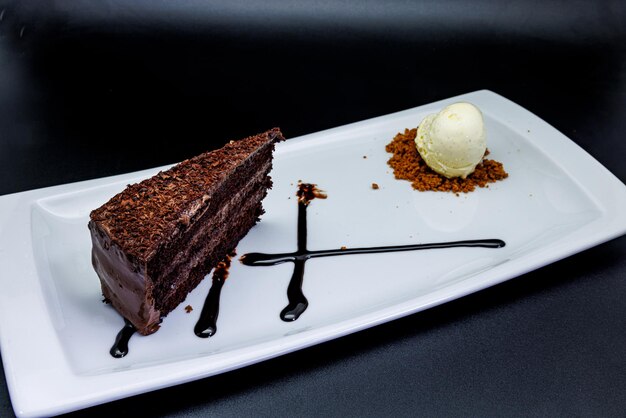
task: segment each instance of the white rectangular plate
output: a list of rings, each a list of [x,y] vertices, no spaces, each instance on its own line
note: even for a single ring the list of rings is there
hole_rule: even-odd
[[[6,376],[15,411],[20,417],[57,414],[225,372],[411,314],[499,283],[626,233],[626,186],[564,135],[524,109],[491,91],[479,91],[409,110],[290,140],[277,146],[273,174],[274,186],[264,203],[266,214],[237,247],[238,255],[250,252],[286,252],[296,250],[297,205],[294,196],[298,180],[316,183],[328,193],[328,200],[314,200],[308,209],[309,249],[347,248],[493,238],[505,240],[505,248],[458,248],[321,258],[307,261],[303,288],[311,306],[296,322],[282,322],[278,315],[287,302],[286,289],[294,264],[250,268],[235,261],[223,289],[217,335],[208,339],[196,338],[193,330],[212,280],[205,280],[163,323],[160,332],[148,337],[134,336],[130,342],[130,353],[123,359],[113,359],[108,352],[124,321],[110,306],[103,304],[99,283],[90,261],[91,243],[86,225],[89,213],[129,184],[155,174],[161,168],[0,197],[0,341]],[[408,182],[395,180],[384,148],[396,133],[417,125],[424,116],[456,101],[471,101],[484,111],[491,157],[502,162],[510,175],[507,179],[469,194],[415,192]],[[195,310],[185,313],[186,304]]]

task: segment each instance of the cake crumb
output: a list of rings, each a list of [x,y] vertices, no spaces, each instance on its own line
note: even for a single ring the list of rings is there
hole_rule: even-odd
[[[379,185],[377,183],[373,183],[372,182],[371,187],[373,190],[377,190],[379,189]]]
[[[328,197],[326,192],[318,188],[316,184],[310,183],[305,183],[299,182],[298,186],[298,190],[296,194],[298,198],[298,202],[307,205],[315,198],[324,199]]]
[[[185,308],[186,313],[189,313],[193,311],[193,309],[191,305],[187,305]]]
[[[405,129],[404,133],[398,133],[386,147],[386,151],[393,155],[387,162],[393,169],[395,178],[410,181],[413,188],[419,191],[438,191],[451,192],[457,195],[473,191],[478,187],[486,187],[490,183],[507,178],[508,174],[501,163],[494,160],[485,159],[477,165],[475,171],[464,179],[458,177],[450,179],[440,175],[429,168],[418,153],[415,143],[417,128]],[[485,156],[490,153],[487,149]]]

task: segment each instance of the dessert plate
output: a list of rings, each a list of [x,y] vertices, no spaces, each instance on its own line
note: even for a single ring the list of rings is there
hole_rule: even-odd
[[[337,256],[308,259],[302,288],[310,306],[296,321],[284,322],[279,315],[288,302],[287,289],[295,264],[289,263],[253,267],[234,261],[221,293],[221,309],[214,337],[198,338],[193,332],[212,281],[207,278],[163,323],[159,333],[146,337],[136,335],[130,338],[128,355],[117,360],[108,353],[124,322],[114,310],[103,303],[98,279],[91,266],[89,233],[86,226],[89,212],[131,183],[155,174],[160,168],[0,197],[0,342],[6,376],[16,415],[25,417],[58,414],[232,370],[417,312],[494,285],[626,233],[626,186],[577,145],[529,111],[490,91],[480,91],[291,140],[277,145],[273,172],[274,186],[265,200],[266,215],[237,246],[238,255],[254,252],[281,253],[296,251],[298,210],[295,196],[298,180],[314,183],[327,192],[328,199],[314,199],[307,208],[308,250],[347,249],[489,239],[502,239],[507,245],[497,248],[461,247],[367,254],[346,253]],[[424,116],[458,100],[477,104],[484,113],[491,156],[504,164],[510,178],[465,195],[414,191],[408,182],[395,180],[384,148],[397,132],[416,126]]]

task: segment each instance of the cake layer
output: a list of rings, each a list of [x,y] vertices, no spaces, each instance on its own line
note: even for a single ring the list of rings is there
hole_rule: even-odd
[[[185,228],[181,228],[180,232],[171,238],[169,242],[165,243],[148,262],[148,270],[152,272],[160,272],[164,275],[168,274],[180,260],[181,254],[180,247],[193,245],[193,238],[200,229],[205,229],[209,220],[223,209],[224,203],[232,200],[240,193],[247,194],[251,191],[246,185],[253,181],[265,181],[271,168],[272,144],[268,144],[255,152],[225,179],[218,189],[213,191],[211,197],[206,199],[205,207],[201,211],[197,211],[196,215]],[[160,281],[161,277],[152,276],[153,280]],[[265,187],[271,187],[270,181]]]
[[[257,204],[246,207],[243,211],[239,212],[238,223],[235,228],[230,229],[227,233],[222,236],[213,252],[215,254],[225,254],[219,258],[207,257],[194,266],[190,264],[188,269],[182,270],[180,274],[188,277],[184,284],[174,288],[170,294],[163,298],[163,310],[171,310],[178,306],[180,300],[184,300],[187,294],[197,286],[201,281],[210,271],[221,260],[236,247],[237,243],[244,237],[247,232],[256,222],[261,205]]]
[[[187,286],[182,278],[187,277],[189,271],[206,262],[210,266],[203,274],[208,274],[210,269],[214,266],[229,252],[235,248],[237,243],[256,222],[262,211],[261,201],[267,193],[267,176],[259,176],[254,179],[207,222],[206,227],[201,230],[183,247],[188,249],[176,257],[177,262],[172,263],[172,268],[158,281],[159,285],[154,288],[153,293],[157,301],[156,306],[164,314],[168,313],[180,303],[177,298],[172,298],[172,294],[181,287]],[[224,227],[234,220],[238,223],[233,227]]]

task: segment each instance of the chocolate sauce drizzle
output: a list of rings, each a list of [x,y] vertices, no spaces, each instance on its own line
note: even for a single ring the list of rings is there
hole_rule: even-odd
[[[212,285],[207,296],[200,316],[194,328],[194,333],[201,338],[207,338],[213,336],[217,331],[217,321],[219,314],[219,308],[221,292],[224,283],[228,277],[232,257],[236,255],[234,250],[216,265],[212,277]]]
[[[228,276],[232,257],[236,254],[234,250],[221,261],[218,264],[214,270],[212,278],[212,285],[206,299],[199,319],[194,328],[194,332],[198,337],[207,338],[215,334],[217,330],[216,324],[219,313],[219,306],[221,291],[224,283]],[[114,343],[110,350],[110,354],[115,358],[121,358],[127,355],[129,351],[128,345],[130,339],[137,330],[131,322],[124,318],[125,324],[123,328],[118,332]]]
[[[127,355],[129,351],[128,345],[129,341],[132,336],[137,330],[131,322],[124,318],[125,325],[118,333],[114,343],[110,350],[111,355],[116,358],[121,358]]]
[[[272,254],[262,253],[249,253],[242,256],[239,260],[244,264],[250,266],[270,266],[288,262],[294,262],[294,270],[287,289],[288,305],[281,311],[280,318],[285,322],[295,321],[308,308],[308,301],[302,290],[306,260],[313,258],[357,254],[368,254],[443,248],[462,247],[500,248],[505,246],[505,241],[498,239],[471,240],[405,245],[356,248],[345,248],[325,250],[307,250],[307,207],[314,198],[327,198],[326,194],[317,188],[315,184],[300,183],[297,194],[298,198],[297,251],[293,252]]]
[[[497,239],[469,240],[433,243],[355,248],[345,248],[322,250],[307,250],[307,209],[311,201],[315,199],[326,199],[327,195],[314,184],[306,183],[299,183],[297,192],[298,202],[297,241],[297,250],[293,252],[271,254],[258,252],[244,254],[239,260],[244,264],[250,266],[271,266],[287,262],[294,262],[294,270],[287,289],[288,305],[281,311],[280,318],[286,322],[296,321],[307,308],[309,303],[302,290],[306,261],[312,258],[358,254],[365,254],[459,247],[469,247],[500,248],[505,246],[505,241]],[[194,328],[194,332],[198,337],[207,338],[216,334],[221,292],[228,275],[232,257],[236,254],[234,250],[215,267],[212,277],[212,285],[207,296],[199,319]],[[125,318],[125,325],[119,332],[109,353],[116,358],[121,358],[128,354],[128,344],[131,337],[136,331],[135,327]]]

